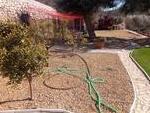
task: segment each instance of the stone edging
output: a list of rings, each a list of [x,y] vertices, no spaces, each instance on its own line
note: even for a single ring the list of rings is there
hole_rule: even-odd
[[[138,33],[137,32],[126,29],[124,29],[128,32],[136,35],[139,35],[143,38],[147,38],[148,37],[142,34]]]
[[[129,56],[131,59],[142,72],[145,76],[149,82],[150,84],[150,77],[147,73],[138,62],[134,59],[132,55],[133,53],[133,51],[131,51],[129,55]]]
[[[136,89],[131,76],[130,77],[130,72],[129,74],[128,69],[126,69],[126,67],[123,62],[120,56],[119,56],[119,52],[118,54],[119,58],[121,59],[119,60],[123,63],[122,64],[126,70],[130,79],[133,87],[133,91],[134,97],[133,98],[133,102],[130,108],[129,113],[133,113],[133,111],[135,107],[137,99]],[[130,57],[129,53],[128,56],[129,57]],[[121,53],[120,52],[120,54],[121,54]]]
[[[20,113],[25,112],[25,113],[29,112],[27,113],[38,112],[36,113],[40,112],[39,113],[43,111],[47,112],[48,113],[74,113],[72,112],[61,109],[44,109],[38,108],[40,109],[33,109],[19,110],[12,110],[0,111],[0,113]],[[135,107],[136,102],[137,100],[136,89],[132,81],[132,79],[129,74],[130,74],[127,69],[126,70],[128,73],[130,80],[131,80],[134,92],[134,97],[133,102],[129,111],[129,113],[133,113],[133,111]],[[94,52],[98,53],[102,53],[100,52],[105,53],[109,53],[118,54],[119,57],[123,65],[124,65],[119,54],[121,54],[121,53],[117,51],[115,52],[107,51],[107,52],[104,50],[103,52],[101,49],[101,52],[99,51],[87,51],[90,53],[94,53]],[[138,64],[139,65],[134,59],[131,54],[132,54],[133,51],[131,51],[128,55],[128,57],[132,59],[133,63],[135,63],[139,68]],[[144,75],[146,74],[142,71],[144,74]],[[140,67],[139,69],[141,70]]]
[[[60,109],[45,109],[40,108],[36,109],[31,109],[17,110],[12,110],[0,111],[0,113],[44,113],[42,112],[49,113],[73,113],[71,112],[66,110]]]

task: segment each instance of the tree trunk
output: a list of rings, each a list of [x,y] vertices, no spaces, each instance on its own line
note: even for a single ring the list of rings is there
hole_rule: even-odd
[[[32,96],[33,98],[32,93],[32,76],[30,75],[28,75],[27,78],[29,85],[29,91],[30,95],[29,100],[32,100]]]
[[[94,25],[92,24],[92,20],[90,16],[86,15],[85,17],[84,15],[84,19],[86,26],[86,28],[88,32],[89,36],[88,38],[89,42],[93,42],[96,37],[94,30]]]

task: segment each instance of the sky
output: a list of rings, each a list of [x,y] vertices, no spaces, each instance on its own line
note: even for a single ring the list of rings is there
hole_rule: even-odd
[[[113,11],[119,9],[125,4],[125,0],[114,0],[114,7],[109,8],[111,7],[102,8],[102,10],[106,12],[109,11]]]

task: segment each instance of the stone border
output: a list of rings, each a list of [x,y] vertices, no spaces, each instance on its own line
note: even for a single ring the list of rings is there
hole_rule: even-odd
[[[127,32],[140,36],[143,38],[147,38],[149,37],[144,35],[131,30],[125,29]]]
[[[74,113],[66,110],[60,109],[45,109],[39,108],[37,109],[31,109],[17,110],[12,110],[0,111],[0,113]]]
[[[132,55],[134,50],[130,52],[129,55],[129,56],[136,65],[142,72],[145,76],[149,82],[150,84],[150,76],[148,74],[142,67],[133,57]]]
[[[121,58],[121,56],[119,56],[119,54],[120,54],[122,53],[118,53],[118,56],[119,57],[121,62],[122,62],[122,64],[127,72],[130,79],[133,87],[133,91],[134,97],[133,98],[133,102],[130,108],[129,113],[133,113],[133,111],[135,108],[136,103],[137,99],[136,88],[134,84],[131,76],[128,70],[124,64]],[[129,53],[128,56],[129,57],[130,57]]]

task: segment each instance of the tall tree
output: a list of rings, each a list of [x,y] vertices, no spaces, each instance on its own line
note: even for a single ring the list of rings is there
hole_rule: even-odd
[[[95,38],[94,27],[92,23],[92,14],[97,11],[100,6],[104,12],[111,11],[118,9],[122,8],[121,9],[120,11],[127,13],[125,14],[137,12],[138,11],[145,12],[149,10],[150,8],[150,0],[54,0],[57,5],[56,5],[57,10],[62,12],[74,14],[78,14],[82,16],[83,16],[86,26],[89,36],[89,40],[91,41]],[[119,4],[124,3],[121,5]],[[52,0],[48,0],[50,1]]]
[[[89,36],[89,41],[93,41],[94,37],[95,39],[94,27],[92,23],[92,16],[93,12],[97,11],[100,5],[101,6],[105,6],[109,5],[107,6],[113,5],[113,0],[56,0],[56,3],[59,8],[58,9],[59,11],[64,12],[70,13],[73,14],[77,14],[83,16],[86,26]]]
[[[131,13],[131,14],[137,12],[143,13],[144,12],[148,12],[146,11],[150,10],[150,0],[125,0],[125,5],[123,6],[122,11],[126,13],[126,14]]]

